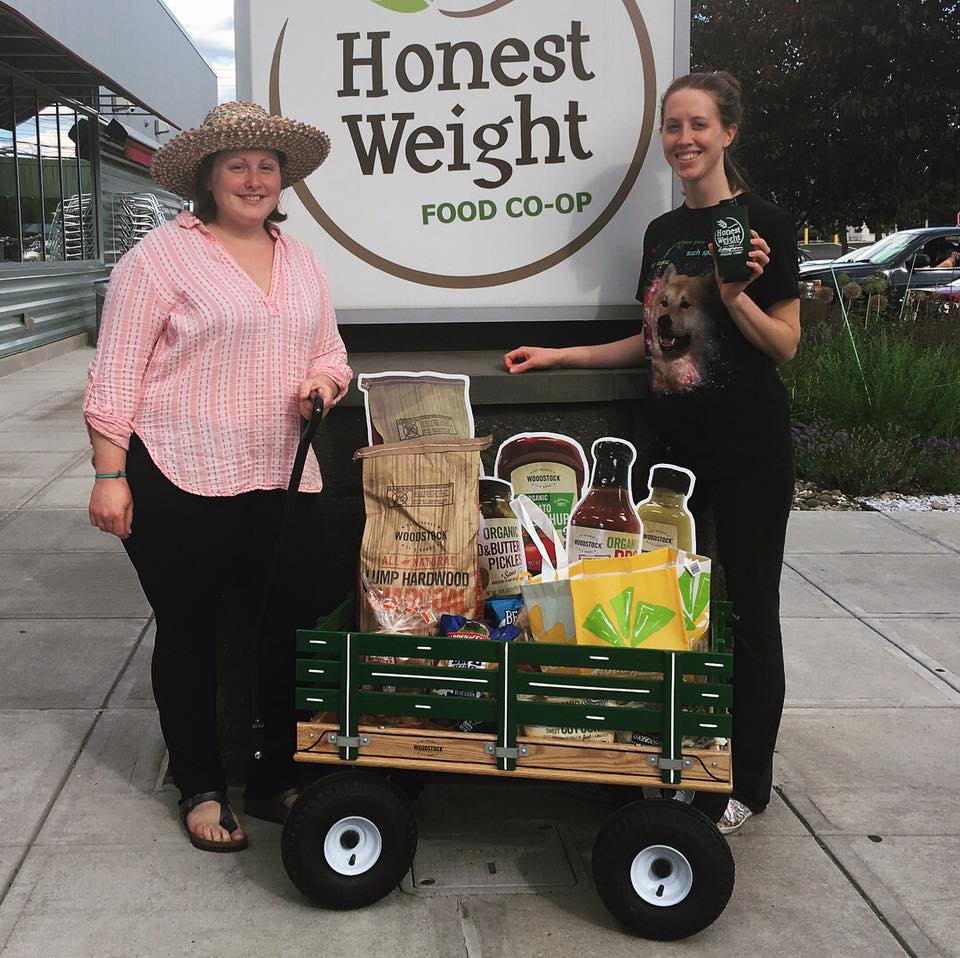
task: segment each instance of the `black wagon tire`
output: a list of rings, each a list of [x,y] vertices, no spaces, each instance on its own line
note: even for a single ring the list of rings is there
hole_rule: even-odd
[[[697,809],[678,801],[658,799],[635,802],[616,810],[602,827],[593,846],[592,867],[595,885],[604,905],[620,922],[644,938],[667,941],[688,937],[708,927],[724,910],[733,891],[735,875],[734,859],[726,840],[713,823]]]
[[[412,804],[416,801],[427,785],[430,773],[407,769],[402,770],[390,770],[388,776],[401,790]]]
[[[285,820],[281,841],[282,861],[289,877],[301,893],[321,907],[340,910],[364,907],[379,900],[396,888],[411,866],[417,847],[417,826],[410,802],[399,787],[384,776],[376,773],[347,771],[333,774],[320,779],[303,792]]]

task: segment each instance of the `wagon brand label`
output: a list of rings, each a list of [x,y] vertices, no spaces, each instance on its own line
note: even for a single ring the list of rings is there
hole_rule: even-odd
[[[454,487],[452,483],[443,483],[439,484],[411,485],[389,485],[387,492],[387,497],[392,506],[398,508],[443,507],[452,505],[454,501]]]
[[[456,422],[452,417],[437,415],[424,415],[416,417],[396,419],[398,441],[437,436],[450,436],[458,434]]]
[[[644,11],[658,6],[648,0],[379,0],[278,0],[251,5],[251,35],[259,39],[254,74],[268,90],[270,110],[314,124],[331,136],[331,156],[321,168],[294,188],[305,210],[333,241],[368,267],[423,286],[469,289],[500,286],[533,277],[562,263],[589,244],[608,226],[631,194],[645,160],[655,125],[657,81],[653,47]],[[381,291],[367,283],[360,293],[373,306]]]

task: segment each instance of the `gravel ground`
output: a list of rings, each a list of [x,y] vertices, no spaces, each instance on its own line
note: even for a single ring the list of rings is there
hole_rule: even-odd
[[[885,512],[908,511],[941,511],[960,512],[960,495],[953,494],[908,496],[897,493],[883,493],[877,496],[861,497],[848,497],[837,489],[823,490],[808,482],[797,480],[793,509],[805,511],[876,511]]]
[[[879,496],[873,497],[859,497],[857,501],[863,503],[866,508],[882,512],[911,511],[939,511],[960,512],[960,496],[953,494],[948,494],[928,496],[908,496],[895,493],[884,493]]]
[[[797,480],[793,508],[805,511],[863,511],[866,507],[859,502],[846,496],[838,489],[823,490],[808,482]]]

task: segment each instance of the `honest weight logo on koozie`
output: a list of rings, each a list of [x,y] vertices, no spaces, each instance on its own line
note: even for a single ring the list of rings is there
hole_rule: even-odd
[[[743,226],[740,222],[734,219],[726,219],[722,218],[717,221],[715,235],[715,242],[719,249],[734,248],[742,246],[745,238]]]
[[[277,37],[267,71],[270,112],[295,116],[324,129],[332,139],[331,156],[315,174],[292,187],[306,211],[338,245],[368,266],[413,284],[454,289],[496,287],[533,277],[563,263],[594,240],[624,206],[643,167],[655,127],[657,78],[651,38],[638,0],[552,0],[548,3],[487,0],[327,0],[322,4],[298,4],[296,16],[275,18]]]

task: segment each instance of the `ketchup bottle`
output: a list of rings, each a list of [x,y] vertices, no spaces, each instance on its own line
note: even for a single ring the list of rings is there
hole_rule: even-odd
[[[615,438],[605,438],[595,441],[592,447],[593,469],[590,489],[575,509],[571,517],[568,538],[569,559],[571,563],[587,558],[609,558],[636,555],[642,550],[643,526],[632,502],[630,492],[630,481],[632,466],[636,458],[636,451],[630,443]]]
[[[499,449],[495,469],[497,477],[510,482],[515,495],[525,494],[546,513],[553,523],[560,541],[566,541],[571,511],[581,495],[586,477],[586,459],[581,445],[569,437],[551,433],[524,433],[506,440]],[[526,568],[531,575],[538,575],[541,571],[540,553],[524,532],[523,536]],[[556,561],[552,543],[544,536],[540,537],[552,562]]]

